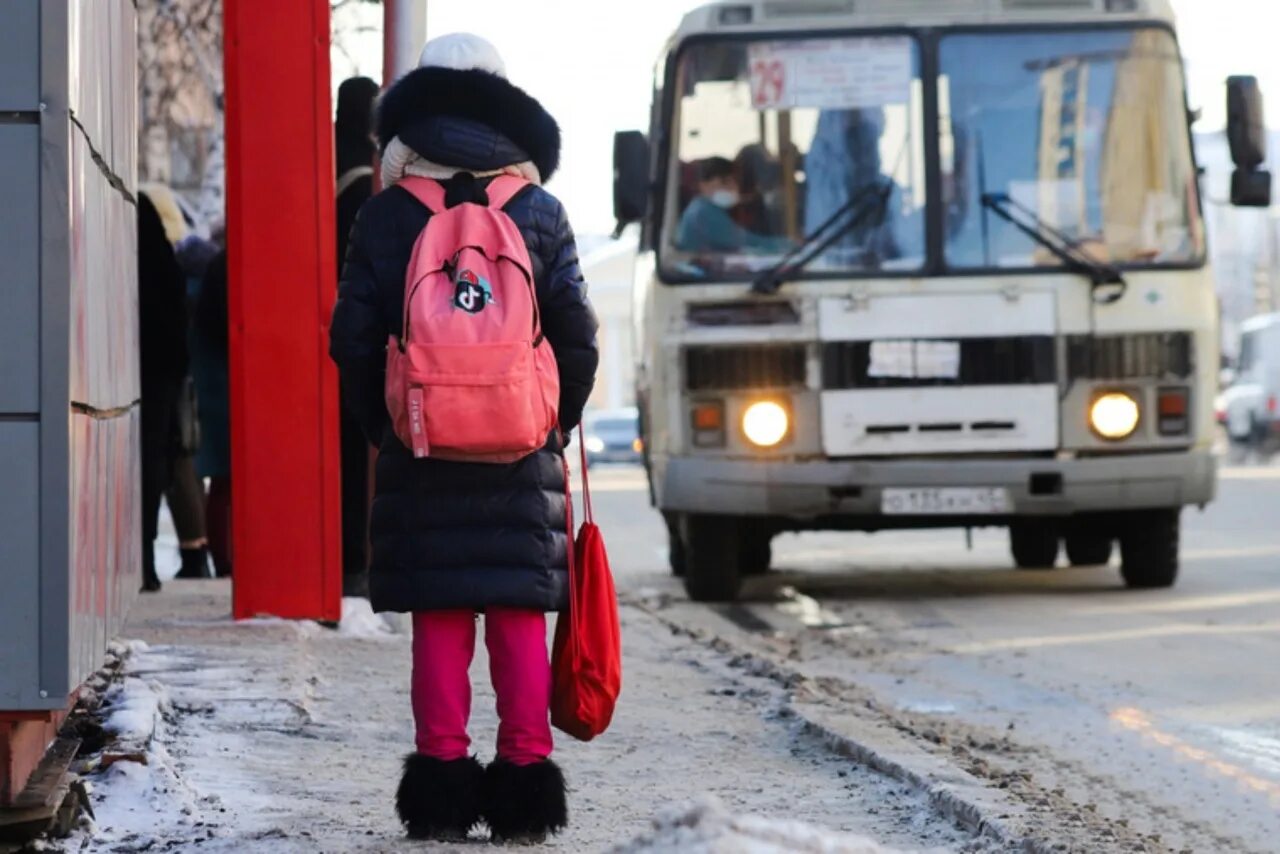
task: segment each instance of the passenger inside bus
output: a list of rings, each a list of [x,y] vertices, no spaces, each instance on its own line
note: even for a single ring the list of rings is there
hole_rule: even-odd
[[[821,110],[811,146],[805,160],[805,178],[804,233],[811,234],[848,205],[853,205],[841,222],[852,224],[853,217],[861,217],[861,223],[848,231],[827,252],[827,262],[838,264],[851,264],[873,268],[883,261],[899,259],[924,259],[923,223],[919,209],[904,219],[901,189],[881,166],[881,142],[886,127],[883,109],[857,109]],[[887,188],[889,195],[883,210],[876,210],[876,187]],[[897,164],[890,164],[892,172],[897,171]],[[861,195],[862,203],[853,203]]]
[[[763,235],[782,235],[786,231],[781,202],[782,166],[763,143],[755,142],[743,146],[734,159],[733,163],[740,191],[740,202],[731,212],[734,220],[747,230]],[[791,145],[793,162],[799,163],[802,157]]]
[[[760,234],[743,227],[734,221],[731,211],[738,206],[742,198],[733,162],[723,157],[708,157],[699,166],[698,195],[687,205],[680,219],[676,238],[677,248],[689,252],[743,252],[776,253],[785,251],[791,244],[786,238]]]

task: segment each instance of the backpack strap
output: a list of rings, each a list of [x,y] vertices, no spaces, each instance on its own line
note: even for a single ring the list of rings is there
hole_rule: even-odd
[[[373,172],[372,166],[366,165],[362,165],[353,167],[347,170],[338,178],[335,191],[335,197],[340,197],[352,186],[358,181],[363,178],[372,176]]]
[[[418,176],[405,176],[397,184],[408,191],[434,215],[445,210],[446,191],[442,184],[434,180]]]
[[[486,193],[489,199],[489,208],[495,210],[501,210],[522,190],[531,183],[525,179],[511,175],[503,174],[492,179],[486,188]]]

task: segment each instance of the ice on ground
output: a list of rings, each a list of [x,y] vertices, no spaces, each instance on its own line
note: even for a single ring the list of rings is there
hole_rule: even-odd
[[[377,639],[394,637],[395,632],[383,616],[374,612],[368,599],[357,597],[345,597],[342,601],[342,612],[338,630],[341,635],[358,638]]]
[[[839,833],[797,821],[772,819],[748,815],[733,815],[717,798],[709,797],[694,804],[665,811],[655,821],[652,829],[632,842],[614,849],[614,854],[662,854],[669,852],[684,854],[717,854],[724,852],[743,854],[892,854],[892,850],[864,837]]]
[[[118,739],[136,743],[145,743],[151,740],[167,702],[164,690],[158,683],[150,683],[138,678],[128,678],[111,689],[104,701],[104,706],[109,712],[103,720],[103,729]]]
[[[155,733],[147,744],[131,743],[109,768],[87,769],[98,824],[81,832],[81,849],[113,854],[197,850],[206,854],[288,854],[317,851],[384,852],[413,850],[394,811],[402,757],[415,743],[409,684],[410,633],[383,634],[374,623],[374,640],[305,622],[228,621],[230,586],[215,583],[187,585],[139,601],[128,630],[152,644],[127,657],[117,677],[134,683],[121,694],[122,709],[143,710],[135,723],[156,719]],[[906,850],[957,850],[972,838],[932,813],[925,799],[836,755],[779,712],[786,695],[775,682],[756,678],[641,612],[623,610],[630,699],[621,705],[608,737],[586,745],[560,738],[556,753],[570,781],[572,824],[540,850],[599,853],[644,833],[629,850],[640,852],[871,852],[885,850],[839,832],[869,835]],[[484,644],[479,644],[471,672],[475,693],[471,733],[474,751],[488,758],[498,723]],[[348,603],[347,631],[369,631],[367,604]],[[655,826],[652,818],[666,806],[696,803],[702,808],[695,821],[686,806]],[[155,682],[163,696],[149,701],[135,693]],[[708,794],[723,799],[718,810],[700,805]],[[147,764],[126,761],[141,753]]]

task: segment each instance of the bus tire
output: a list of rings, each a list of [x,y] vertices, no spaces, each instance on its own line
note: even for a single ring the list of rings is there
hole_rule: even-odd
[[[663,512],[663,516],[668,534],[668,552],[669,566],[673,577],[681,578],[685,576],[687,564],[683,539],[681,533],[681,527],[680,514]]]
[[[742,525],[743,529],[741,549],[741,571],[744,576],[755,576],[767,574],[772,563],[772,550],[771,545],[773,534],[769,532],[747,533],[748,528],[751,524],[751,520],[743,520]]]
[[[1097,531],[1074,531],[1068,533],[1064,538],[1066,554],[1072,566],[1100,566],[1109,563],[1113,550],[1113,539],[1110,534]]]
[[[1034,521],[1012,523],[1009,527],[1011,551],[1016,567],[1025,570],[1047,570],[1055,567],[1060,543],[1058,531],[1050,523]]]
[[[740,527],[732,517],[687,514],[682,517],[681,524],[685,566],[684,585],[691,600],[699,602],[732,601],[737,598],[742,582]]]
[[[1155,589],[1172,587],[1176,581],[1179,569],[1180,510],[1174,509],[1147,511],[1125,514],[1121,521],[1119,537],[1122,563],[1121,574],[1127,586],[1132,589]]]

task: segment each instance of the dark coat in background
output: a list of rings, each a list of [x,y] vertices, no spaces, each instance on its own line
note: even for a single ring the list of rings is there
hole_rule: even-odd
[[[370,171],[368,175],[352,178],[337,198],[337,233],[339,270],[345,258],[349,235],[359,209],[372,194],[374,184],[372,170],[376,152],[373,136],[374,106],[379,90],[377,84],[368,77],[356,77],[343,81],[338,90],[335,129],[336,179],[340,181],[353,170],[368,167]]]
[[[196,303],[192,334],[192,374],[196,384],[201,432],[201,443],[197,456],[197,470],[201,477],[229,477],[231,472],[229,380],[227,252],[224,248],[216,254],[207,265]]]
[[[348,406],[380,449],[371,524],[372,559],[371,600],[376,610],[406,611],[497,606],[558,610],[566,605],[568,547],[563,456],[555,435],[542,450],[508,466],[415,459],[392,432],[384,399],[385,350],[389,334],[400,327],[405,273],[412,248],[430,213],[404,189],[392,187],[373,197],[362,209],[353,230],[331,329],[331,353],[340,368]],[[396,135],[425,160],[473,171],[488,171],[532,159],[548,179],[559,158],[559,132],[554,122],[533,99],[501,78],[481,72],[425,68],[409,73],[386,94],[379,111],[379,139],[384,147]],[[598,360],[595,316],[588,302],[572,231],[561,203],[539,186],[520,192],[506,207],[529,247],[544,332],[555,353],[561,379],[560,422],[566,432],[577,425],[592,388]]]
[[[336,215],[339,270],[347,253],[348,240],[358,212],[373,193],[374,182],[372,169],[376,153],[372,135],[374,105],[379,89],[374,81],[364,76],[344,80],[338,90],[335,136],[337,178]],[[366,572],[368,560],[369,472],[369,445],[356,417],[343,406],[340,415],[340,465],[344,596],[367,596]]]
[[[188,367],[186,288],[184,275],[178,264],[158,213],[146,194],[139,194],[137,203],[139,346],[141,406],[141,450],[143,569],[145,586],[158,588],[154,565],[154,544],[157,534],[160,499],[171,481],[173,461],[181,452],[177,421],[178,400]]]

